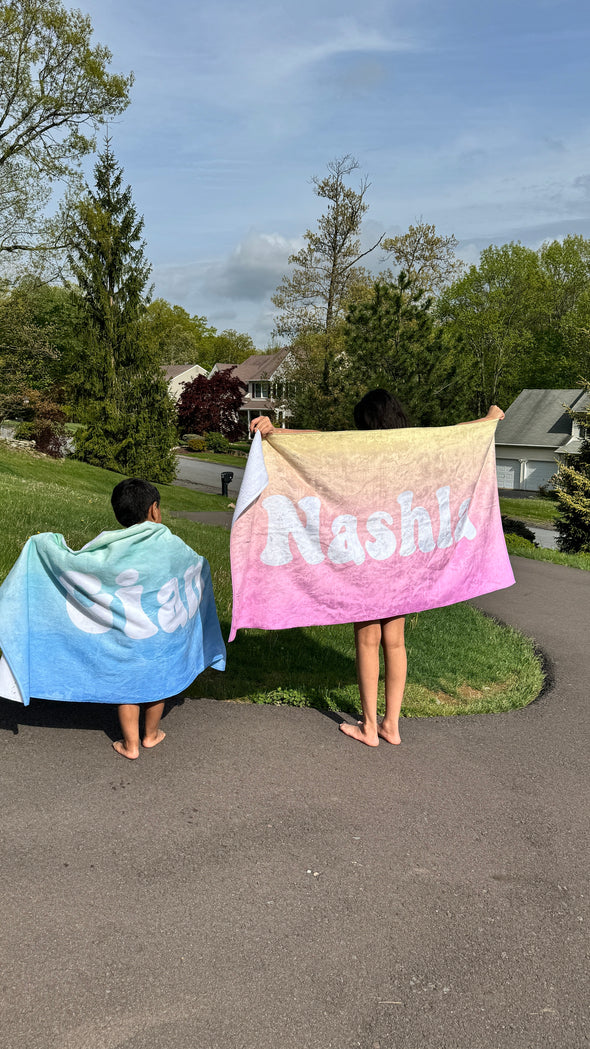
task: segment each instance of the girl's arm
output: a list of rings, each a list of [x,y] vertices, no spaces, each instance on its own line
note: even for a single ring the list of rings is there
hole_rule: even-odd
[[[274,433],[285,434],[283,433],[292,434],[314,432],[320,432],[313,430],[283,429],[274,427],[269,418],[265,416],[261,416],[253,419],[250,425],[250,429],[252,433],[259,432],[264,437]]]
[[[475,420],[468,420],[460,424],[461,425],[470,424],[479,421],[500,420],[504,419],[505,415],[504,411],[496,405],[492,405],[485,416]]]

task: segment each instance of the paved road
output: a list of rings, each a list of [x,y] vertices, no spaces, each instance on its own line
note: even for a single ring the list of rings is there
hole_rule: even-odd
[[[344,738],[332,720],[315,711],[188,700],[173,707],[166,719],[167,741],[132,764],[116,756],[108,747],[115,728],[111,709],[37,703],[25,712],[6,702],[2,707],[3,891],[0,907],[4,967],[2,1049],[568,1049],[589,1046],[588,1005],[588,766],[590,715],[588,707],[590,576],[576,570],[516,559],[517,587],[481,600],[487,610],[532,632],[549,655],[554,687],[522,712],[484,717],[408,720],[402,747],[370,750]]]
[[[201,491],[221,494],[221,473],[227,471],[232,472],[234,476],[229,486],[229,494],[233,497],[237,496],[245,470],[239,467],[228,467],[206,462],[185,456],[178,456],[178,468],[175,483],[183,486],[194,487]],[[237,459],[237,463],[244,460]]]

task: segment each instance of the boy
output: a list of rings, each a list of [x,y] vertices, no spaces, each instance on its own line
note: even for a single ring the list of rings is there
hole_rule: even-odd
[[[166,736],[160,727],[165,697],[181,692],[207,667],[225,669],[225,649],[216,612],[208,563],[161,523],[159,490],[147,481],[129,478],[116,485],[110,501],[121,528],[103,532],[79,550],[70,550],[61,534],[40,533],[30,538],[0,590],[0,694],[27,705],[32,695],[39,699],[117,704],[123,738],[112,745],[118,754],[134,761],[140,754],[140,706],[146,711],[142,745],[150,749]]]
[[[122,481],[115,486],[111,498],[111,504],[117,521],[126,528],[144,521],[161,524],[160,494],[157,488],[149,482],[140,479],[131,478]],[[123,739],[113,742],[113,747],[118,754],[132,760],[139,757],[140,734],[139,730],[140,704],[118,704],[118,715]],[[159,726],[164,711],[165,699],[143,704],[144,712],[144,731],[141,743],[144,748],[152,748],[165,739],[165,733]]]

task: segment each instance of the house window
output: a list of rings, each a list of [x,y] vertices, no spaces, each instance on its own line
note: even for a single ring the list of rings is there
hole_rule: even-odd
[[[253,399],[261,399],[269,397],[270,387],[269,382],[253,382],[251,385],[251,395]]]

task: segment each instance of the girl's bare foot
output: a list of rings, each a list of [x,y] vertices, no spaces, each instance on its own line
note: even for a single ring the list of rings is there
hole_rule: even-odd
[[[377,732],[375,731],[366,731],[363,721],[353,725],[343,722],[339,725],[340,730],[346,735],[371,747],[377,747],[379,742]]]
[[[397,745],[401,744],[401,739],[398,728],[391,730],[382,722],[378,727],[378,735],[390,744]]]
[[[137,759],[139,756],[139,749],[135,750],[129,750],[125,747],[124,740],[115,741],[112,745],[114,750],[120,755],[131,760]]]
[[[155,737],[145,737],[142,741],[142,746],[145,748],[152,748],[162,741],[165,737],[165,733],[162,729],[158,729]]]

